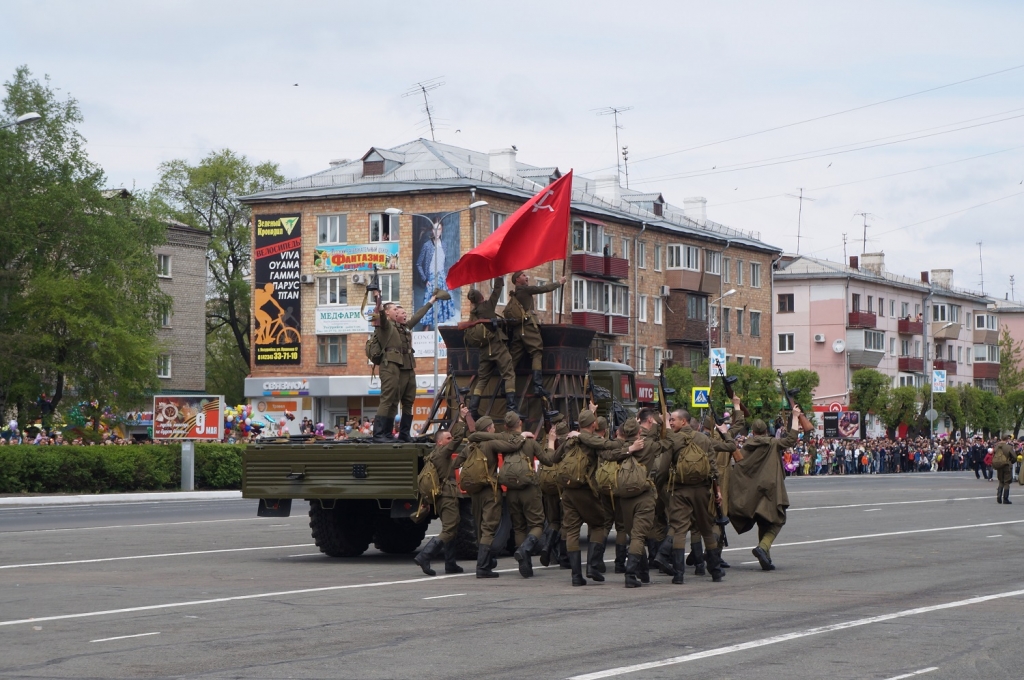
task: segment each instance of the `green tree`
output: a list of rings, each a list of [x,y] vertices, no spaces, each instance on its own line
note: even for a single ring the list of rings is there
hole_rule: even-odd
[[[955,388],[959,394],[963,416],[962,422],[965,429],[969,428],[973,431],[982,431],[987,438],[991,433],[997,433],[1001,430],[1005,409],[1005,403],[1003,399],[991,392],[967,385]]]
[[[234,405],[244,402],[244,378],[248,375],[249,365],[242,360],[235,347],[234,338],[224,324],[208,333],[206,339],[206,389],[212,394],[224,394],[227,404]]]
[[[131,407],[156,385],[156,312],[166,301],[157,284],[153,247],[164,239],[164,226],[154,219],[147,198],[130,199],[117,192],[105,192],[105,173],[88,159],[78,128],[83,119],[74,98],[59,99],[46,78],[39,82],[24,65],[5,84],[2,119],[10,120],[28,111],[38,111],[43,119],[33,125],[0,132],[0,224],[4,224],[4,246],[0,251],[0,414],[13,404],[22,420],[58,407],[69,388],[78,399]]]
[[[1010,334],[1009,327],[1004,325],[1001,329],[998,345],[1000,352],[1000,369],[997,384],[999,394],[1004,396],[1014,391],[1024,388],[1024,367],[1022,367],[1022,359],[1024,359],[1024,342],[1014,340]]]
[[[1015,440],[1020,434],[1021,429],[1024,424],[1024,390],[1014,390],[1004,396],[1006,419],[1007,428],[1012,430]]]
[[[797,401],[802,409],[810,420],[813,416],[813,393],[820,383],[820,378],[816,371],[803,369],[786,372],[785,377],[787,385],[790,389],[799,389],[799,393],[796,397]]]
[[[886,404],[879,414],[890,435],[894,434],[895,430],[902,425],[914,425],[920,410],[918,402],[918,390],[912,386],[903,386],[889,390]]]
[[[676,391],[674,398],[670,398],[670,402],[669,409],[680,408],[689,408],[691,391],[694,384],[693,370],[687,367],[676,364],[665,368],[665,376],[667,385]]]
[[[851,377],[852,386],[850,400],[852,409],[866,414],[870,413],[879,414],[884,410],[889,398],[890,384],[890,378],[875,369],[865,368],[854,371]]]

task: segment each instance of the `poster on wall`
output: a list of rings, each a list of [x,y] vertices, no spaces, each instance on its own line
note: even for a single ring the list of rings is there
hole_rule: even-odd
[[[413,349],[416,357],[434,357],[434,349],[435,335],[433,331],[427,331],[425,332],[412,332],[412,339]],[[447,348],[443,337],[437,336],[438,359],[447,359]]]
[[[821,414],[823,425],[823,436],[827,439],[835,439],[839,438],[848,439],[860,439],[860,412],[841,410],[843,411],[832,411]]]
[[[154,397],[153,420],[153,440],[202,440],[217,441],[221,439],[224,416],[224,400],[222,396],[204,395],[158,395]]]
[[[354,271],[372,271],[374,264],[380,270],[399,270],[399,244],[395,242],[375,242],[366,244],[327,246],[318,246],[314,252],[314,272],[319,273],[340,273]]]
[[[359,306],[325,306],[327,307],[316,307],[315,330],[316,335],[338,335],[354,333],[368,333],[373,332],[373,328],[370,324],[368,315],[372,313],[372,309],[368,307],[361,312]]]
[[[257,215],[253,256],[255,264],[253,304],[255,327],[252,341],[257,365],[300,364],[301,328],[300,290],[301,214],[289,215]]]
[[[443,217],[445,213],[429,213],[425,216],[413,215],[413,300],[407,305],[411,316],[414,311],[426,303],[437,288],[448,292],[446,281],[448,270],[460,257],[460,237],[459,214],[448,215],[437,225],[433,222]],[[462,321],[461,312],[461,290],[451,291],[451,300],[439,300],[414,329],[418,331],[431,330],[436,326],[454,325]],[[436,310],[437,319],[433,318]]]

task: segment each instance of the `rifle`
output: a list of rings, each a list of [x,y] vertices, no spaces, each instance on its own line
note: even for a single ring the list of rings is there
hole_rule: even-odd
[[[777,374],[780,380],[780,384],[782,391],[786,398],[790,412],[796,403],[795,398],[799,391],[798,389],[789,390],[787,387],[784,375],[781,369],[777,369]],[[800,413],[798,421],[800,428],[805,432],[809,432],[815,429],[803,413]],[[786,424],[784,421],[783,425],[785,428]]]
[[[738,376],[729,376],[721,375],[727,397],[731,400],[735,397],[733,386],[739,379]],[[741,401],[740,407],[745,418],[749,419],[751,415],[749,410],[743,401]],[[716,359],[716,366],[721,374],[725,372],[721,370],[721,362]]]
[[[666,436],[668,425],[668,414],[667,395],[675,395],[675,390],[667,386],[664,368],[664,362],[659,368],[659,399],[662,421],[660,436],[662,439]]]
[[[369,282],[366,286],[367,295],[372,291],[377,293],[374,313],[379,321],[379,314],[381,310],[381,302],[379,294],[380,289],[378,267],[375,263],[373,266],[373,274]],[[360,311],[360,317],[363,313],[366,305],[366,296],[364,296]]]
[[[730,522],[729,518],[725,513],[720,502],[717,500],[720,493],[720,487],[717,479],[712,479],[712,492],[715,505],[715,523],[720,527],[721,547],[728,547],[728,540],[725,528]]]

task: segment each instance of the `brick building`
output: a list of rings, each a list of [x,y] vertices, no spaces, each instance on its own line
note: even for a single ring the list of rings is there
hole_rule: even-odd
[[[360,312],[371,262],[380,262],[383,299],[401,302],[412,315],[457,258],[479,244],[526,200],[563,174],[557,167],[534,167],[519,162],[512,148],[483,153],[420,139],[391,149],[372,148],[359,160],[332,162],[329,169],[244,198],[253,207],[257,254],[279,259],[261,280],[259,257],[254,268],[254,296],[268,283],[286,298],[264,308],[280,317],[289,316],[302,342],[295,343],[277,321],[265,316],[261,323],[273,324],[275,338],[262,338],[288,350],[263,353],[254,340],[253,370],[244,391],[262,413],[275,414],[286,407],[333,426],[342,417],[372,417],[378,404],[379,386],[362,351],[369,327]],[[639,390],[650,390],[661,362],[696,366],[705,356],[710,327],[712,345],[725,344],[731,360],[770,365],[772,353],[772,264],[782,251],[761,241],[756,232],[743,232],[706,220],[704,199],[685,199],[682,209],[667,203],[660,193],[642,193],[621,188],[616,178],[574,177],[569,258],[530,269],[531,282],[546,283],[565,275],[569,278],[563,290],[538,297],[537,308],[543,322],[572,322],[598,331],[591,349],[592,358],[622,361],[637,368]],[[427,400],[434,387],[433,328],[468,318],[467,289],[460,289],[415,334],[419,391]],[[438,370],[443,381],[446,361],[439,355]],[[279,239],[263,250],[260,238]],[[440,220],[441,228],[434,238],[431,223]],[[465,210],[477,201],[486,201],[486,207]],[[476,284],[489,294],[489,281]],[[258,299],[255,323],[261,324]]]

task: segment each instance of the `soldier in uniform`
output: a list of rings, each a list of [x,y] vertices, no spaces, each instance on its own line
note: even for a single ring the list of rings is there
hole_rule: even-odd
[[[656,489],[655,518],[654,525],[648,537],[648,551],[650,564],[667,575],[674,576],[671,553],[673,540],[667,512],[669,501],[667,485],[667,473],[659,475],[657,461],[663,450],[663,443],[660,439],[661,415],[649,408],[644,408],[639,412],[640,436],[644,442],[644,447],[635,457],[649,470]]]
[[[729,485],[729,518],[738,533],[742,534],[757,526],[760,544],[751,551],[764,571],[770,571],[775,569],[770,556],[770,547],[786,521],[786,512],[789,502],[785,487],[785,475],[781,458],[784,451],[798,442],[800,406],[794,406],[790,428],[782,438],[774,438],[768,434],[767,424],[762,419],[755,419],[750,426],[752,434],[734,456],[736,463],[732,470]]]
[[[479,290],[472,288],[466,296],[471,303],[470,322],[490,319],[489,323],[479,324],[473,332],[481,334],[478,373],[469,403],[470,410],[474,417],[478,417],[478,411],[484,390],[492,375],[497,372],[503,380],[507,411],[516,412],[516,391],[514,365],[506,343],[507,339],[503,326],[499,322],[495,308],[504,284],[504,277],[496,277],[493,282],[493,288],[490,297],[485,299]]]
[[[476,572],[476,578],[496,578],[500,576],[492,570],[497,563],[495,555],[500,549],[491,546],[501,518],[502,510],[502,497],[500,488],[496,484],[471,494],[471,499],[477,535],[478,553]],[[480,447],[486,459],[489,475],[496,480],[498,453],[507,454],[518,450],[522,443],[522,437],[516,434],[496,433],[493,421],[488,415],[475,421],[475,432],[469,435],[469,442]]]
[[[707,478],[701,481],[688,483],[681,479],[676,479],[670,484],[671,490],[669,516],[674,539],[673,550],[673,566],[675,574],[671,583],[682,584],[684,580],[686,552],[685,547],[686,533],[695,527],[708,549],[705,554],[709,572],[716,583],[723,578],[713,527],[714,521],[709,510],[713,480],[717,479],[717,464],[711,441],[707,436],[691,428],[689,412],[677,409],[670,416],[670,431],[665,438],[666,450],[659,460],[659,473],[668,475],[692,443],[704,452],[710,472]]]
[[[996,471],[998,484],[997,491],[997,502],[1001,504],[1012,504],[1009,498],[1010,486],[1013,480],[1013,469],[1016,458],[1011,442],[1013,434],[1005,434],[1002,441],[994,446],[992,468]]]
[[[530,355],[534,395],[541,397],[550,396],[543,385],[543,343],[538,320],[534,308],[534,296],[557,290],[566,282],[564,275],[556,282],[540,286],[529,286],[529,275],[521,271],[513,272],[511,281],[515,288],[504,310],[504,317],[516,322],[512,327],[510,342],[510,349],[513,366],[517,365],[524,353]]]
[[[426,304],[417,311],[412,319],[407,319],[407,314],[403,307],[395,303],[385,303],[378,316],[379,322],[374,331],[385,353],[380,366],[381,395],[377,414],[373,423],[373,439],[376,443],[393,441],[392,429],[400,401],[402,411],[398,439],[406,442],[411,441],[410,430],[413,418],[413,407],[416,391],[415,361],[412,343],[411,329],[416,326],[438,297],[436,290]],[[377,290],[376,296],[379,305],[380,294]]]
[[[521,576],[528,578],[533,575],[531,556],[537,550],[544,528],[545,519],[542,498],[534,468],[534,460],[542,458],[544,451],[535,440],[532,432],[522,433],[522,421],[515,412],[507,412],[504,419],[506,433],[521,434],[522,443],[519,449],[504,456],[503,467],[516,463],[516,457],[524,457],[528,472],[528,484],[523,488],[513,488],[508,486],[505,495],[515,535],[515,540],[518,547],[513,556],[518,563]],[[503,481],[499,474],[499,482]]]
[[[473,425],[467,406],[462,406],[459,414],[448,430],[438,432],[434,448],[427,457],[428,462],[432,464],[436,470],[441,484],[441,489],[434,499],[435,511],[442,523],[441,532],[430,540],[414,559],[426,575],[435,576],[436,572],[430,567],[430,561],[443,554],[445,559],[445,574],[463,573],[462,568],[455,562],[456,539],[460,522],[459,495],[455,479],[455,471],[464,460],[464,453],[453,459],[453,455],[461,444],[466,434],[467,428]]]
[[[564,550],[565,542],[561,536],[562,508],[560,493],[557,483],[555,466],[547,464],[542,457],[541,479],[542,500],[547,527],[542,538],[540,561],[543,566],[548,566],[553,558],[563,569],[570,569],[568,557]],[[570,430],[563,414],[558,414],[551,419],[553,438],[549,446],[552,455],[565,440]]]

